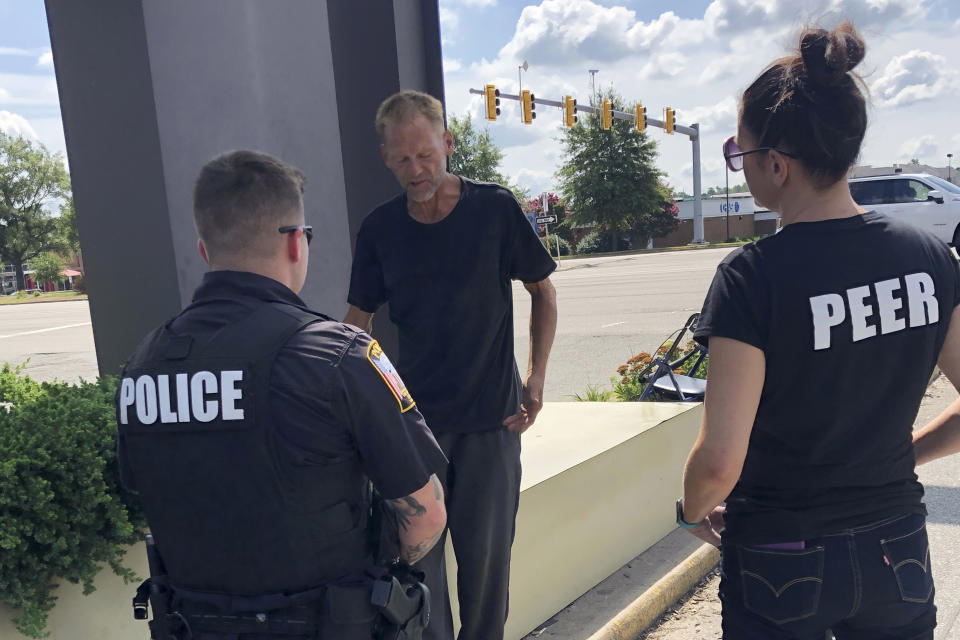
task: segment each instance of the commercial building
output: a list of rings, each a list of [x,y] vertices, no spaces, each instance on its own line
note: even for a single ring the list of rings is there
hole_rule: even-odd
[[[750,192],[739,192],[726,195],[702,197],[702,208],[704,224],[704,240],[709,243],[723,242],[730,238],[747,238],[770,235],[776,232],[779,218],[778,214],[757,206]],[[678,209],[679,228],[664,237],[653,239],[653,248],[677,246],[691,243],[693,239],[693,223],[694,201],[690,199],[682,199],[675,202]]]

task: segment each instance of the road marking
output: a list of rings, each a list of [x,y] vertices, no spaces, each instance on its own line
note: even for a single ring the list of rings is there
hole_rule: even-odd
[[[627,322],[623,321],[621,322],[617,322],[604,325],[603,325],[599,328],[607,328],[619,325],[625,324]]]
[[[81,323],[60,326],[37,330],[28,331],[6,335],[0,335],[0,339],[9,338],[27,335],[54,331],[58,330],[91,325],[91,322],[87,322]]]

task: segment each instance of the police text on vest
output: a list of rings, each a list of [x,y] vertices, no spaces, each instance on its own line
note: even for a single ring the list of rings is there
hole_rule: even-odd
[[[244,419],[244,410],[235,406],[243,397],[242,391],[236,387],[243,378],[243,371],[237,370],[219,371],[219,377],[211,371],[202,371],[191,374],[175,373],[172,390],[170,375],[142,375],[136,378],[126,377],[122,379],[119,396],[119,415],[121,424],[128,424],[128,408],[135,407],[137,419],[143,424],[154,424],[159,419],[160,423],[212,422],[219,416],[225,421]],[[174,396],[176,400],[175,407],[172,401]]]
[[[842,293],[830,293],[811,297],[809,301],[812,314],[815,351],[830,349],[833,328],[849,322],[852,332],[852,341],[856,342],[874,337],[879,333],[883,335],[925,325],[936,324],[939,319],[939,306],[932,277],[923,271],[862,286],[851,288]],[[872,296],[876,302],[876,309],[865,301]],[[899,319],[896,313],[903,308],[906,302],[906,310]]]

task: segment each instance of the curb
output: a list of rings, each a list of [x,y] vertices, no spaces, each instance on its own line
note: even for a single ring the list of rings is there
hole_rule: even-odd
[[[87,296],[83,294],[83,297],[71,298],[63,298],[43,300],[33,300],[13,302],[7,302],[3,304],[0,304],[0,309],[4,306],[15,306],[29,304],[43,304],[63,302],[84,301],[88,300]]]
[[[720,557],[719,550],[712,545],[705,543],[608,622],[599,630],[590,636],[588,640],[634,640],[702,579],[708,573],[718,565]]]

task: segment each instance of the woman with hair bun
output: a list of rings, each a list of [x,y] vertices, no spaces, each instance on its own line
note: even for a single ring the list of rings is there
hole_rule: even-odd
[[[801,34],[797,52],[773,62],[742,94],[737,132],[722,147],[730,171],[742,171],[757,202],[781,215],[783,231],[733,251],[720,265],[708,292],[695,338],[710,349],[710,364],[702,430],[686,464],[683,496],[677,503],[677,523],[722,549],[721,595],[724,639],[823,638],[829,628],[837,639],[933,638],[936,615],[922,488],[916,476],[912,426],[936,361],[955,384],[960,383],[960,273],[949,248],[930,234],[861,208],[851,198],[846,175],[859,153],[867,123],[865,99],[853,69],[864,59],[865,43],[851,24],[843,24],[832,30],[808,29]]]

